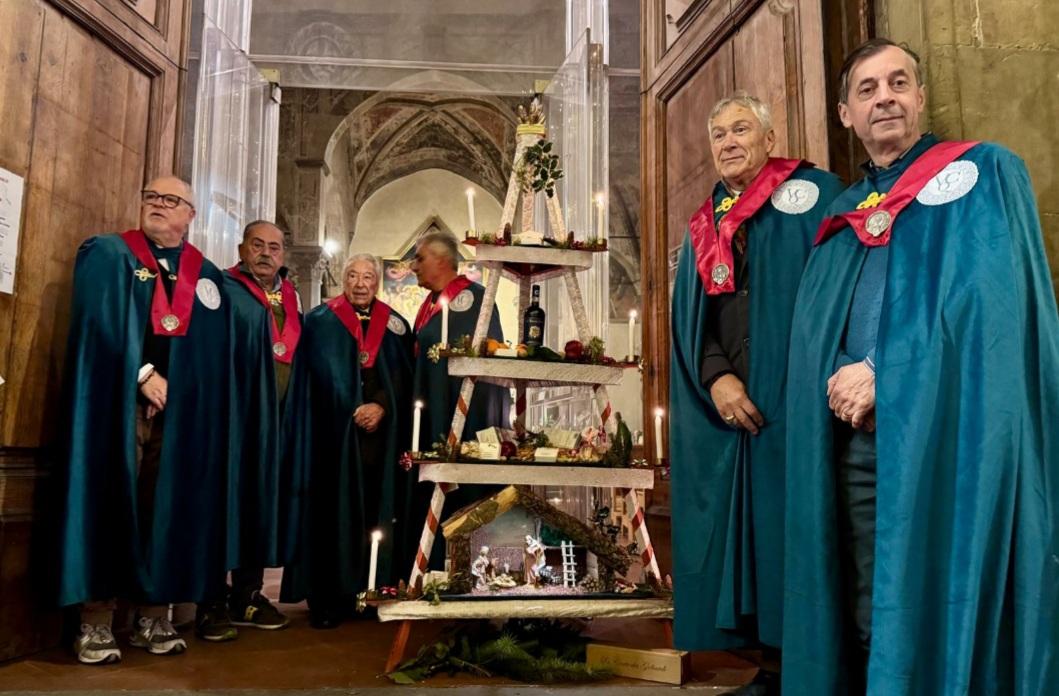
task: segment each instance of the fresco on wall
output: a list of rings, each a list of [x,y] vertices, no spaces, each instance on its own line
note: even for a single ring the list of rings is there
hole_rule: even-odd
[[[402,315],[410,324],[414,324],[417,312],[427,294],[427,290],[418,286],[416,276],[410,267],[415,254],[415,246],[411,245],[402,256],[383,257],[383,281],[380,288],[379,297]],[[482,271],[474,261],[461,260],[458,271],[474,282],[481,284],[485,283]]]

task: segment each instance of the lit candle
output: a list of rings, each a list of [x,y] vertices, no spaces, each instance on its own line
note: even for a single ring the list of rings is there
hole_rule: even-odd
[[[597,193],[595,200],[597,208],[597,232],[596,236],[598,240],[602,240],[604,237],[604,214],[605,198],[603,193]]]
[[[661,408],[656,408],[654,414],[654,434],[656,459],[660,462],[663,458],[663,449],[662,422],[665,411]]]
[[[419,452],[419,445],[421,418],[421,412],[424,405],[422,401],[417,400],[414,405],[412,436],[411,448],[410,452]]]
[[[441,302],[442,316],[441,339],[441,345],[448,347],[449,313],[448,300],[442,297]]]
[[[474,206],[474,191],[471,187],[466,190],[467,205],[469,222],[469,229],[473,234],[476,229],[476,224]]]
[[[376,578],[379,543],[383,535],[381,530],[376,529],[371,534],[371,549],[368,582],[368,592],[376,590]]]
[[[633,309],[629,311],[628,334],[628,341],[630,362],[631,361],[635,360],[636,353],[635,350],[635,323],[637,315],[637,311]]]

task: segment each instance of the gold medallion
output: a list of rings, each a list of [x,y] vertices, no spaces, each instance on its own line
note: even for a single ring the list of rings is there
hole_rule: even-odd
[[[725,263],[720,263],[715,265],[711,273],[711,278],[716,285],[722,285],[727,281],[730,275],[730,269]]]
[[[180,325],[180,320],[175,314],[168,314],[162,317],[161,322],[162,327],[168,332],[174,332]]]
[[[276,341],[272,346],[272,351],[276,356],[281,357],[285,355],[287,351],[287,347],[282,341]]]
[[[370,357],[368,351],[361,351],[359,354],[359,360],[361,365],[366,365]]]
[[[877,238],[888,230],[891,224],[892,216],[887,210],[878,210],[870,215],[867,219],[865,224],[865,228],[870,235]]]

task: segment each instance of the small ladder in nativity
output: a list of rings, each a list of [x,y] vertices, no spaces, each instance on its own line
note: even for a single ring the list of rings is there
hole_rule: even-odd
[[[576,587],[576,574],[577,568],[574,553],[574,546],[572,541],[562,541],[561,545],[563,576],[563,586],[571,588]]]

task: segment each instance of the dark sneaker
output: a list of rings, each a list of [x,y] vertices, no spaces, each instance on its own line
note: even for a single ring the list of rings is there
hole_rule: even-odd
[[[287,627],[290,620],[271,604],[268,599],[258,592],[254,592],[247,604],[240,606],[232,606],[232,623],[238,626],[254,627],[269,630],[275,630]]]
[[[75,641],[74,650],[80,663],[88,664],[109,664],[119,662],[122,656],[110,628],[105,625],[98,625],[82,624],[80,636]]]
[[[186,651],[187,645],[185,641],[175,630],[168,619],[141,617],[138,623],[138,627],[130,638],[130,644],[135,647],[145,648],[148,652],[158,655],[180,654]]]
[[[200,605],[196,621],[196,635],[201,639],[214,642],[221,642],[235,640],[238,636],[238,631],[233,625],[226,603],[222,601],[206,605]]]

